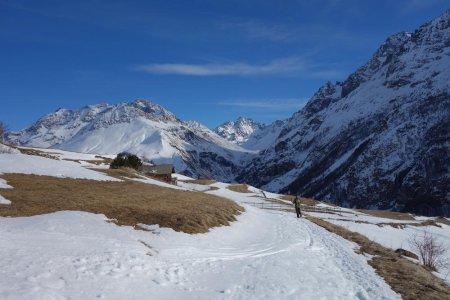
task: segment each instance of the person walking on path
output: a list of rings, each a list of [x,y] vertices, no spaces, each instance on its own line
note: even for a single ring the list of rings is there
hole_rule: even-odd
[[[297,194],[296,196],[292,203],[295,205],[296,215],[297,213],[297,218],[303,217],[302,216],[302,215],[300,207],[301,203],[300,204],[300,199]]]

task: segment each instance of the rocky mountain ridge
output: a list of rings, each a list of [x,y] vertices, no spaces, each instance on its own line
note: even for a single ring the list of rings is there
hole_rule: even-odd
[[[215,178],[225,181],[230,181],[244,164],[243,160],[248,159],[253,153],[225,140],[204,126],[194,121],[184,122],[180,120],[172,113],[157,104],[141,99],[132,102],[113,105],[103,104],[86,106],[76,110],[60,109],[43,117],[30,127],[18,132],[9,134],[7,138],[11,143],[39,147],[48,147],[87,153],[112,154],[124,151],[137,154],[149,161],[156,163],[170,162],[175,164],[177,171],[199,177]]]
[[[321,87],[305,106],[286,121],[272,147],[267,148],[247,166],[237,179],[269,190],[302,195],[327,200],[346,206],[365,208],[392,209],[430,215],[450,215],[450,10],[436,19],[425,24],[412,33],[402,32],[389,37],[366,64],[350,75],[344,82],[328,83]]]

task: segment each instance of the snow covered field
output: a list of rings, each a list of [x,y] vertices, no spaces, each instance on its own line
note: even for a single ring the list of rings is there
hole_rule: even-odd
[[[247,211],[230,226],[212,229],[208,234],[191,235],[151,226],[152,231],[137,231],[130,227],[121,227],[105,222],[105,216],[79,212],[63,212],[26,218],[0,218],[0,229],[3,245],[0,249],[1,282],[0,287],[0,299],[92,299],[96,298],[117,299],[319,299],[400,299],[366,262],[366,257],[353,253],[355,245],[307,221],[295,219],[292,214],[266,211],[246,206]]]
[[[368,257],[355,253],[356,245],[304,219],[296,219],[294,213],[259,209],[245,203],[265,200],[258,189],[250,188],[251,193],[239,193],[228,190],[228,184],[216,183],[210,186],[217,188],[206,192],[234,200],[244,206],[246,211],[237,217],[237,221],[228,226],[212,228],[208,233],[192,235],[153,225],[142,225],[149,231],[139,231],[127,226],[118,226],[108,221],[104,215],[73,211],[62,211],[50,214],[28,217],[10,218],[0,217],[0,233],[2,244],[0,248],[0,299],[221,299],[401,299],[367,263]],[[0,154],[0,172],[19,172],[100,180],[112,180],[105,175],[84,168],[81,164],[19,154]],[[184,182],[181,189],[194,190],[206,190],[199,185]],[[0,182],[0,188],[10,188],[4,180]],[[147,184],[161,184],[157,181],[146,180]],[[266,194],[272,198],[277,198],[276,194]],[[179,175],[179,179],[190,179]]]

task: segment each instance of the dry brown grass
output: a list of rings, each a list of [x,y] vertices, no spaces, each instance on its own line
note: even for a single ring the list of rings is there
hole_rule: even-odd
[[[15,148],[21,152],[23,154],[37,156],[58,160],[58,153],[50,152],[45,152],[35,149],[30,149],[22,148],[14,146],[10,146],[14,148]]]
[[[358,233],[352,232],[340,226],[332,224],[323,220],[309,216],[306,216],[309,220],[333,233],[353,242],[357,243],[360,247],[359,251],[365,253],[376,256],[368,262],[385,281],[391,286],[393,290],[401,294],[403,299],[425,299],[435,300],[450,299],[450,287],[442,279],[438,278],[421,266],[405,259],[401,255],[370,240],[364,236]]]
[[[113,159],[105,157],[98,155],[96,155],[95,158],[102,160],[103,160],[103,163],[108,164],[110,164],[113,160]]]
[[[434,220],[435,222],[444,224],[450,226],[450,220],[440,217],[442,218],[438,218]]]
[[[132,168],[128,168],[110,169],[105,169],[89,168],[91,169],[100,172],[105,173],[106,175],[120,179],[131,178],[138,178],[147,177],[142,174],[139,173],[139,172]]]
[[[22,148],[23,147],[14,146],[10,146],[20,151],[22,154],[38,156],[44,157],[52,159],[59,160],[59,153],[46,151],[42,151],[38,149]],[[105,163],[106,164],[110,164],[113,160],[110,158],[105,157],[97,155],[94,157],[98,159],[94,160],[88,160],[68,159],[66,158],[61,160],[63,160],[70,161],[79,163],[82,161],[98,165]]]
[[[244,209],[234,202],[220,197],[199,192],[181,191],[133,181],[115,182],[105,182],[99,181],[19,174],[5,174],[1,176],[14,188],[0,190],[1,195],[13,202],[9,205],[0,206],[0,215],[14,217],[39,215],[64,210],[70,210],[83,211],[100,214],[105,214],[108,218],[117,220],[117,224],[135,226],[140,223],[145,224],[158,224],[163,227],[169,227],[175,230],[190,233],[202,233],[215,226],[228,225]],[[124,171],[124,170],[113,170],[113,172]]]
[[[420,222],[398,223],[391,222],[373,223],[367,221],[361,220],[355,220],[340,218],[334,219],[338,221],[352,222],[360,224],[370,224],[378,226],[378,227],[389,226],[399,229],[403,229],[407,226],[411,226],[420,227],[428,226],[443,227],[433,220],[428,220]]]
[[[407,225],[415,226],[417,227],[428,226],[443,227],[437,223],[433,220],[425,220],[427,221],[423,221],[419,223],[410,223],[412,224],[404,223]]]
[[[192,180],[178,180],[180,181],[191,184],[208,185],[210,185],[216,183],[217,181],[210,179],[194,179]]]
[[[415,220],[413,215],[406,213],[388,211],[380,210],[371,210],[361,209],[357,209],[355,210],[372,216],[397,220]]]
[[[248,185],[244,184],[236,184],[232,185],[229,185],[227,188],[232,191],[242,193],[250,193],[249,188],[248,190]]]
[[[419,260],[419,256],[414,253],[410,251],[400,248],[399,248],[395,250],[395,253],[400,254],[400,255],[414,259]]]
[[[61,159],[67,161],[75,162],[79,163],[84,162],[96,165],[100,165],[106,163],[102,160],[86,160],[72,159],[68,159],[64,158],[66,159]]]

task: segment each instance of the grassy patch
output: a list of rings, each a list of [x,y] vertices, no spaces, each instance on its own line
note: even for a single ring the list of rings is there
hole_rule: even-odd
[[[332,224],[320,219],[309,216],[307,218],[314,223],[350,241],[357,243],[360,247],[359,251],[365,253],[375,256],[368,262],[385,281],[390,285],[392,289],[400,294],[403,299],[440,299],[450,299],[450,288],[442,279],[438,278],[421,266],[405,259],[401,255],[370,240],[361,234],[350,231],[340,226]]]
[[[83,162],[92,164],[96,165],[100,165],[105,163],[105,161],[101,160],[86,160],[74,159],[70,159],[64,158],[61,160],[74,162],[78,163],[82,163]]]
[[[444,224],[450,226],[450,220],[440,217],[442,218],[438,218],[434,220],[435,222]]]
[[[208,185],[210,185],[216,183],[217,181],[210,179],[194,179],[192,180],[178,180],[180,181],[191,184]]]
[[[27,148],[23,148],[15,146],[10,146],[18,150],[23,154],[37,156],[39,156],[52,159],[59,160],[59,156],[60,154],[55,152],[43,151],[36,149]],[[105,163],[105,164],[109,164],[113,161],[111,160],[113,159],[105,157],[97,155],[96,154],[95,159],[96,160],[91,160],[73,159],[63,158],[62,160],[70,161],[79,163],[84,162],[85,162],[98,165]]]
[[[1,175],[14,189],[1,189],[0,194],[13,202],[9,205],[0,207],[0,216],[9,216],[14,217],[39,215],[64,210],[72,210],[83,211],[100,214],[105,214],[108,218],[117,220],[117,224],[135,226],[140,223],[147,224],[158,224],[163,227],[169,227],[175,230],[190,233],[200,233],[207,232],[209,228],[229,224],[244,209],[232,201],[216,196],[199,192],[181,191],[143,183],[130,181],[116,182],[107,182],[90,180],[19,174],[5,174]],[[106,170],[110,172],[126,172],[127,170],[120,169],[118,170]],[[126,176],[130,176],[127,172]]]
[[[425,220],[427,221],[423,221],[419,223],[410,223],[412,224],[405,223],[405,225],[416,226],[416,227],[429,226],[442,227],[442,226],[438,224],[438,223],[433,220]]]
[[[18,150],[23,154],[28,155],[39,156],[52,159],[59,160],[58,155],[58,153],[52,152],[46,152],[35,149],[22,148],[14,146],[10,146]]]
[[[106,175],[120,179],[129,178],[141,178],[146,177],[140,173],[134,169],[130,168],[107,169],[103,169],[91,168],[90,169],[100,172],[105,173]]]
[[[232,191],[242,193],[250,193],[249,188],[248,190],[248,185],[244,184],[237,184],[233,185],[229,185],[227,188]]]
[[[355,209],[355,210],[372,216],[397,220],[415,220],[414,216],[408,213],[394,212],[390,211],[378,210]]]
[[[411,226],[420,227],[428,226],[443,227],[433,220],[428,220],[420,222],[410,223],[396,223],[392,222],[372,223],[367,221],[361,220],[354,220],[348,219],[338,218],[334,220],[341,221],[350,222],[362,224],[369,224],[379,226],[377,227],[390,226],[399,229],[403,229],[407,226]]]
[[[100,160],[104,160],[102,161],[106,164],[110,164],[113,160],[114,159],[106,157],[99,155],[95,155],[95,159],[96,158]]]

